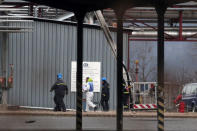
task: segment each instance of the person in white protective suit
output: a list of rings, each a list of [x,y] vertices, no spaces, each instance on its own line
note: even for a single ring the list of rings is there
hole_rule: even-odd
[[[86,80],[86,84],[83,88],[83,92],[87,93],[86,94],[86,110],[84,111],[89,111],[89,109],[90,107],[94,109],[95,112],[97,110],[97,106],[92,102],[93,100],[93,94],[94,96],[93,91],[94,91],[93,80],[91,78],[87,77]]]

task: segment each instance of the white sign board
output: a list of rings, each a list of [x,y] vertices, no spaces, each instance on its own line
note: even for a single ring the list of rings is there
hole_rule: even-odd
[[[85,85],[86,81],[85,82],[86,77],[88,77],[92,78],[94,87],[94,92],[100,92],[100,86],[101,78],[100,80],[101,72],[101,63],[99,62],[83,62],[83,86]],[[72,61],[71,66],[71,92],[76,92],[76,67],[77,69],[76,61]]]

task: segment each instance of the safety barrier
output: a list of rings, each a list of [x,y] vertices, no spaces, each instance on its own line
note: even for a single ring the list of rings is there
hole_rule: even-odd
[[[157,109],[157,105],[155,104],[134,104],[133,108],[136,110],[139,109],[139,110],[148,109],[153,109],[151,110]]]

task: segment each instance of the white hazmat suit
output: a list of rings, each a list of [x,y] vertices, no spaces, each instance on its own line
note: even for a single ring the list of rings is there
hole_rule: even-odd
[[[87,83],[86,84],[83,88],[83,92],[87,93],[86,94],[86,110],[84,111],[89,111],[90,106],[92,109],[93,107],[95,111],[96,109],[96,105],[92,102],[93,100],[93,93],[94,89],[93,84],[93,80],[90,78],[89,78]]]

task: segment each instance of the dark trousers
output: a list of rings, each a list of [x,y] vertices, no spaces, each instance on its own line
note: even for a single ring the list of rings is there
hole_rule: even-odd
[[[54,111],[62,111],[60,110],[65,111],[66,111],[66,109],[63,99],[64,99],[64,95],[55,95],[54,97],[54,101],[56,105],[54,109]]]
[[[109,109],[108,99],[101,99],[101,104],[103,111],[108,111]]]
[[[128,110],[129,108],[129,100],[128,102],[129,98],[129,94],[123,94],[123,104],[124,110]]]

